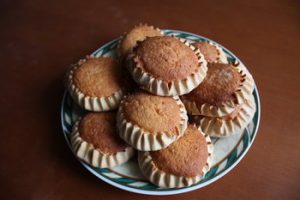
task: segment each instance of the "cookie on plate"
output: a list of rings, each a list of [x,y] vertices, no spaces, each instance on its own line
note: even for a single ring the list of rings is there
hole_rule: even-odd
[[[141,88],[151,93],[162,96],[171,96],[182,95],[188,93],[199,85],[203,80],[206,75],[207,67],[207,63],[200,51],[190,44],[185,40],[174,37],[166,36],[157,36],[148,38],[141,42],[134,48],[132,53],[127,58],[127,66],[133,78]]]
[[[166,148],[158,151],[146,152],[138,152],[138,160],[140,168],[145,177],[151,182],[156,185],[163,188],[177,188],[190,186],[200,181],[205,174],[211,168],[211,157],[213,150],[213,146],[209,137],[201,132],[200,128],[190,124],[187,128],[183,136]]]
[[[192,45],[199,49],[204,56],[207,62],[211,63],[213,62],[224,63],[228,63],[227,57],[224,51],[217,45],[211,42],[194,42],[196,43],[192,43]]]
[[[238,105],[243,103],[251,97],[254,89],[254,82],[251,75],[245,73],[237,66],[233,64],[209,63],[207,75],[202,83],[195,89],[190,93],[183,96],[181,98],[187,110],[188,114],[193,115],[201,115],[211,117],[218,117],[227,115],[233,112]]]
[[[224,116],[218,117],[212,117],[197,115],[192,116],[193,121],[197,123],[201,128],[204,133],[214,137],[225,137],[230,136],[234,134],[240,133],[241,131],[245,129],[252,119],[256,111],[256,106],[255,101],[253,96],[252,95],[249,99],[240,105],[236,106],[234,110],[229,114]]]
[[[166,147],[179,138],[184,132],[187,126],[187,115],[184,106],[178,97],[165,97],[157,96],[144,92],[137,92],[137,93],[127,96],[121,102],[118,113],[117,125],[119,129],[119,134],[125,141],[136,149],[143,151],[155,151]]]
[[[150,26],[146,24],[141,24],[137,26],[136,26],[132,29],[126,33],[122,36],[121,37],[119,41],[118,50],[119,55],[123,58],[131,51],[133,47],[135,47],[138,41],[143,41],[146,37],[161,36],[163,35],[163,32],[159,29],[152,26]]]
[[[111,167],[122,164],[128,161],[134,154],[134,149],[126,144],[119,136],[117,133],[116,122],[116,112],[101,112],[97,113],[90,113],[86,115],[81,119],[74,124],[73,129],[71,136],[71,142],[73,151],[77,157],[83,160],[94,167],[98,167],[102,168]]]
[[[87,110],[94,111],[106,111],[116,109],[120,103],[121,99],[128,89],[122,76],[121,66],[117,61],[112,58],[108,57],[95,57],[87,56],[86,59],[81,60],[75,65],[71,68],[67,75],[67,88],[69,92],[77,104]]]

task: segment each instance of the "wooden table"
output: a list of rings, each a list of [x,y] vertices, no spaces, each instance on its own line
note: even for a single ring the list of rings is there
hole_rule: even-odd
[[[113,1],[101,2],[97,0],[89,2],[77,0],[73,1],[7,1],[1,1],[0,10],[1,37],[0,103],[2,107],[0,113],[0,131],[1,135],[0,146],[0,199],[73,199],[173,199],[300,199],[300,113],[300,68],[299,64],[300,54],[300,3],[295,1],[212,1],[202,2],[195,0],[190,2],[160,1]],[[206,36],[224,45],[242,59],[254,76],[261,96],[262,106],[262,115],[260,128],[256,140],[247,155],[235,169],[218,181],[206,187],[189,193],[166,197],[154,197],[135,194],[117,189],[101,181],[85,170],[73,156],[65,143],[60,125],[60,104],[63,92],[62,78],[68,65],[85,56],[106,42],[115,38],[139,22],[147,22],[162,28],[168,28],[188,31]]]

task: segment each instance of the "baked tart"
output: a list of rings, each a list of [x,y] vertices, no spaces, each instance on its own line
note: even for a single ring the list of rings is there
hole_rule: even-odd
[[[205,174],[211,168],[211,157],[213,150],[213,146],[209,137],[201,132],[200,128],[190,124],[185,131],[184,135],[166,148],[158,151],[144,152],[138,152],[138,160],[140,168],[145,177],[151,182],[156,185],[163,188],[176,188],[187,187],[200,181]]]
[[[134,149],[125,143],[119,136],[117,132],[116,123],[116,112],[109,111],[111,112],[90,113],[86,115],[80,119],[74,124],[73,129],[71,136],[71,142],[73,151],[79,159],[83,160],[87,163],[95,167],[108,168],[123,164],[129,160],[134,154]]]
[[[184,132],[187,126],[187,113],[179,97],[167,97],[157,96],[144,92],[137,92],[137,93],[126,96],[122,101],[119,108],[117,124],[119,129],[119,134],[128,144],[141,151],[153,151],[165,148],[180,137]]]
[[[131,54],[128,55],[127,62],[127,67],[133,78],[141,88],[156,95],[165,96],[171,96],[182,95],[188,93],[199,85],[203,80],[206,75],[207,67],[207,63],[200,51],[190,44],[185,40],[174,37],[166,36],[158,36],[147,38],[143,41],[138,43]]]
[[[67,88],[76,103],[86,110],[95,111],[107,111],[115,109],[119,106],[121,99],[128,89],[128,86],[126,86],[126,82],[123,77],[122,74],[121,66],[118,61],[110,57],[95,57],[87,56],[86,58],[81,60],[71,68],[67,74]]]

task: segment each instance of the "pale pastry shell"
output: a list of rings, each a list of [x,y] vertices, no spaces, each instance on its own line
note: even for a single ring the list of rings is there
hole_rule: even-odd
[[[227,56],[226,55],[222,48],[218,46],[218,45],[211,42],[210,43],[216,47],[219,52],[219,57],[218,62],[227,64],[228,62]]]
[[[241,108],[236,117],[230,120],[227,120],[214,117],[205,117],[199,118],[199,116],[193,116],[194,121],[199,124],[201,128],[204,133],[214,137],[224,137],[232,135],[240,132],[241,131],[249,124],[253,117],[256,111],[256,106],[255,101],[253,96],[240,106],[242,107]]]
[[[181,118],[179,128],[179,135],[171,135],[167,133],[163,132],[157,132],[151,133],[148,131],[129,121],[125,118],[122,106],[120,106],[118,111],[117,118],[117,124],[119,131],[120,137],[133,147],[138,150],[143,151],[153,151],[165,148],[176,140],[183,135],[184,132],[187,127],[187,121],[188,119],[185,107],[177,95],[171,98],[173,98],[179,106],[180,112],[180,116]]]
[[[198,49],[193,46],[186,40],[180,38],[176,38],[178,39],[193,50],[197,56],[199,65],[195,72],[194,72],[183,79],[180,79],[169,82],[155,78],[152,74],[148,73],[140,68],[136,67],[133,59],[134,55],[130,54],[127,58],[127,67],[133,78],[138,84],[142,89],[146,90],[151,93],[161,96],[174,96],[186,94],[193,90],[195,88],[202,82],[206,75],[207,69],[207,62],[204,58],[199,49]]]
[[[78,125],[80,120],[79,120],[73,125],[73,130],[71,134],[71,141],[72,149],[75,155],[82,160],[83,160],[87,163],[95,167],[104,168],[110,168],[115,166],[120,165],[128,161],[135,154],[135,150],[131,147],[127,147],[126,146],[125,151],[114,153],[116,154],[109,154],[102,152],[98,149],[95,149],[93,145],[83,140],[80,136],[78,129]]]
[[[226,102],[221,106],[214,106],[206,103],[201,105],[201,107],[199,108],[194,101],[190,101],[183,96],[182,95],[181,99],[185,106],[189,115],[200,115],[212,117],[219,117],[227,115],[231,113],[235,110],[236,106],[236,105],[234,102],[230,101]]]
[[[208,157],[206,165],[202,168],[202,173],[194,177],[190,177],[178,176],[173,174],[167,173],[157,168],[155,164],[152,159],[151,154],[148,152],[138,152],[138,160],[140,168],[145,177],[151,182],[156,185],[157,185],[162,188],[179,188],[186,187],[190,186],[199,182],[210,169],[212,161],[213,146],[211,142],[210,138],[208,135],[204,135],[204,132],[203,134],[199,127],[198,129],[205,137],[207,143],[208,153]]]
[[[92,97],[85,94],[77,87],[75,85],[73,80],[73,76],[74,72],[79,66],[80,65],[86,61],[86,59],[82,59],[76,65],[72,66],[67,75],[67,88],[74,101],[80,106],[86,110],[93,111],[108,111],[116,109],[118,107],[121,100],[125,93],[125,89],[121,89],[115,92],[110,96],[96,97]]]
[[[239,62],[233,64],[238,68],[240,74],[244,77],[244,80],[239,88],[235,94],[237,98],[238,104],[244,103],[246,99],[247,100],[250,99],[252,96],[253,91],[255,87],[255,83],[253,78],[251,74],[246,70],[244,70],[245,67]]]

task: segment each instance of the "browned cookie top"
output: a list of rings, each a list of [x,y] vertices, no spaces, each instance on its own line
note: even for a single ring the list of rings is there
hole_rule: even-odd
[[[121,104],[126,120],[131,122],[137,125],[141,128],[151,133],[160,132],[164,132],[168,134],[179,134],[179,127],[181,118],[179,105],[177,104],[176,100],[171,97],[167,97],[157,96],[142,92],[138,92],[129,96],[127,96]]]
[[[79,133],[83,140],[91,144],[97,149],[104,153],[111,154],[118,153],[116,152],[124,151],[127,146],[127,144],[121,139],[117,133],[116,124],[116,112],[102,112],[100,113],[90,113],[82,118],[79,124]]]
[[[196,127],[192,125],[188,125],[188,126],[183,136],[166,148],[158,151],[154,151],[150,152],[153,161],[157,168],[163,171],[177,176],[192,177],[202,174],[203,167],[206,165],[209,154],[208,155],[208,150],[207,143],[205,138]]]
[[[238,89],[240,84],[241,84],[242,78],[238,71],[237,71],[233,65],[229,64],[213,63],[209,63],[208,68],[207,75],[202,83],[195,89],[190,93],[184,96],[185,99],[195,102],[197,106],[201,107],[201,105],[205,103],[216,106],[221,106],[223,102],[230,101],[236,101],[235,93]]]
[[[194,51],[189,47],[176,38],[167,36],[158,36],[149,38],[138,44],[137,48],[134,51],[134,61],[136,65],[156,78],[169,82],[176,80],[183,79],[195,72],[198,67],[199,67],[198,58]]]
[[[73,76],[73,80],[75,85],[80,91],[86,95],[93,97],[97,97],[110,96],[114,93],[121,89],[123,85],[122,74],[120,65],[117,61],[112,58],[108,57],[102,57],[98,58],[88,57],[85,62],[79,65],[78,67],[74,72]]]

